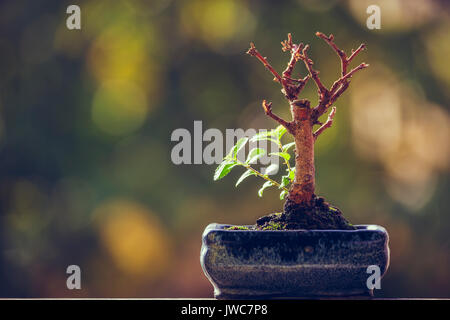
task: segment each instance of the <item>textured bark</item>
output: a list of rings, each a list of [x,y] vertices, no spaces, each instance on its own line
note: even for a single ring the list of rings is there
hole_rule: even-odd
[[[315,187],[314,147],[313,124],[311,120],[311,112],[310,105],[307,100],[300,100],[291,104],[291,111],[293,119],[293,132],[295,144],[295,165],[296,171],[294,181],[291,187],[287,198],[297,204],[303,204],[310,205],[313,198]]]

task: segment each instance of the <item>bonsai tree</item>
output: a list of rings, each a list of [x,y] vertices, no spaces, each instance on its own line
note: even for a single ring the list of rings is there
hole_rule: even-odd
[[[287,174],[283,176],[280,183],[270,178],[267,173],[262,173],[250,166],[254,162],[265,153],[264,149],[256,148],[250,151],[246,161],[242,162],[237,159],[237,154],[249,139],[245,137],[240,139],[216,170],[214,180],[220,179],[229,173],[234,166],[242,166],[248,169],[239,179],[236,186],[248,176],[255,175],[263,178],[267,181],[259,191],[260,197],[265,188],[275,186],[282,190],[280,196],[285,201],[283,213],[273,214],[258,219],[256,227],[260,229],[353,229],[352,225],[347,222],[338,208],[331,206],[322,198],[315,195],[315,179],[314,146],[315,142],[324,131],[332,126],[336,110],[333,105],[349,86],[351,78],[357,71],[368,67],[367,63],[362,63],[349,71],[349,63],[366,47],[362,43],[356,50],[352,50],[349,56],[335,44],[333,35],[328,36],[317,31],[316,36],[324,40],[336,53],[340,59],[341,65],[341,75],[332,85],[329,89],[321,82],[318,71],[314,69],[313,62],[308,56],[309,45],[293,43],[291,33],[282,43],[282,51],[291,53],[290,59],[284,71],[280,75],[258,51],[252,42],[247,54],[256,57],[270,72],[281,86],[281,90],[289,104],[292,117],[292,121],[286,121],[272,112],[272,103],[263,100],[262,105],[264,113],[280,124],[276,129],[266,132],[262,132],[251,138],[251,142],[265,139],[275,142],[280,148],[279,152],[274,153],[282,158],[286,167]],[[310,101],[306,99],[300,99],[299,94],[311,78],[316,85],[318,94],[318,104],[312,108]],[[296,78],[293,74],[294,67],[299,61],[303,62],[308,72],[305,77]],[[286,132],[293,136],[294,141],[285,145],[281,144],[281,138]],[[291,167],[289,149],[295,145],[295,167]],[[320,116],[328,112],[328,119],[323,124],[319,120]]]

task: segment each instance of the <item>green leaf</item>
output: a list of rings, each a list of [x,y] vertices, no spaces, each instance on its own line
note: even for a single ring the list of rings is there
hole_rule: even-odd
[[[269,131],[264,131],[257,134],[253,136],[250,140],[251,142],[255,142],[263,140],[271,141],[278,145],[280,144],[280,142],[278,136],[283,134],[282,132],[278,132],[275,130],[271,130]]]
[[[293,142],[283,145],[282,150],[283,152],[287,152],[291,147],[295,145],[295,142]]]
[[[285,152],[273,152],[275,153],[270,153],[270,155],[276,155],[283,158],[287,161],[289,161],[291,156],[289,156],[291,155]]]
[[[276,129],[273,130],[273,135],[279,140],[281,139],[283,135],[287,132],[287,130],[283,125],[279,125]]]
[[[280,188],[282,188],[287,186],[291,183],[291,179],[289,179],[289,176],[283,176],[281,181]]]
[[[271,141],[278,145],[279,143],[279,141],[273,138],[266,136],[264,137],[255,137],[257,138],[253,137],[251,140],[251,142],[255,142],[263,140]]]
[[[252,175],[256,175],[256,173],[249,169],[245,172],[241,176],[236,183],[235,187],[236,186],[237,187],[243,180]]]
[[[248,164],[250,163],[254,163],[261,157],[266,153],[265,149],[259,148],[253,148],[249,153],[247,157],[246,163]]]
[[[288,193],[288,191],[284,190],[280,193],[280,200],[284,200],[284,199]]]
[[[263,131],[254,135],[254,136],[249,140],[253,142],[256,141],[263,140],[272,136],[273,134],[273,132],[271,131]]]
[[[232,169],[234,167],[238,164],[237,163],[233,161],[224,161],[216,168],[214,176],[214,181],[220,180],[221,179],[227,175]]]
[[[236,159],[238,152],[242,149],[249,139],[248,137],[241,137],[237,142],[231,149],[229,153],[225,158],[226,159]]]
[[[264,174],[266,176],[273,174],[277,172],[279,167],[278,164],[273,164],[269,165],[266,169],[265,167]]]
[[[248,137],[244,137],[240,139],[239,139],[236,144],[236,150],[234,154],[234,157],[236,157],[239,152],[245,145],[249,139]]]
[[[259,190],[258,193],[259,197],[262,197],[263,195],[264,190],[269,187],[273,186],[273,183],[270,181],[266,181],[263,185]]]
[[[295,176],[295,167],[293,167],[289,172],[288,176],[291,181],[293,181]]]
[[[257,134],[252,137],[250,141],[253,142],[264,140],[272,141],[273,142],[277,144],[280,144],[280,140],[282,137],[287,131],[287,130],[284,126],[280,125],[278,127],[272,130],[268,131],[264,131]]]

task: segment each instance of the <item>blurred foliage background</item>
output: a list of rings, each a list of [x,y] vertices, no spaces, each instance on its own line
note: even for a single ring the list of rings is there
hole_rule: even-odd
[[[258,217],[283,208],[276,190],[268,190],[262,200],[256,192],[262,181],[248,179],[236,190],[233,185],[241,172],[233,172],[219,184],[212,181],[215,165],[173,165],[169,154],[176,143],[169,140],[176,127],[193,131],[193,120],[203,120],[203,128],[273,128],[276,124],[265,116],[259,104],[263,98],[274,102],[274,111],[288,119],[290,111],[277,86],[258,61],[244,54],[251,40],[279,71],[284,69],[288,56],[280,51],[280,42],[292,31],[295,41],[311,44],[310,55],[328,87],[339,75],[339,58],[314,32],[333,33],[339,46],[347,52],[365,42],[368,48],[353,61],[354,66],[365,60],[371,67],[355,75],[348,91],[339,99],[334,126],[320,137],[316,146],[317,192],[339,208],[353,224],[381,224],[390,232],[391,264],[377,297],[450,297],[449,179],[450,21],[446,1],[369,0],[330,1],[294,0],[285,2],[222,0],[77,1],[81,9],[82,29],[70,31],[66,27],[68,2],[9,0],[0,5],[0,293],[4,297],[212,297],[212,288],[202,272],[199,262],[202,229],[210,222],[250,224]],[[82,267],[82,291],[66,290],[66,267],[72,263]],[[381,9],[381,30],[366,29],[366,7],[377,3]],[[316,90],[311,81],[302,95],[316,103]],[[306,75],[305,69],[299,66],[295,74]]]

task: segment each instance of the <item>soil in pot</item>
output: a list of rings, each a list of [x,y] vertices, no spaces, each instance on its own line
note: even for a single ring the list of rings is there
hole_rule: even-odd
[[[255,225],[250,227],[244,227],[234,226],[229,229],[233,229],[266,230],[297,230],[301,229],[312,230],[356,230],[356,228],[344,218],[342,213],[338,208],[333,206],[326,202],[323,197],[318,197],[314,195],[313,204],[312,206],[300,206],[293,203],[288,199],[285,204],[284,208],[284,212],[270,214],[262,217],[257,220]]]

